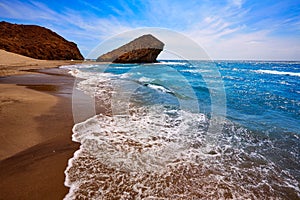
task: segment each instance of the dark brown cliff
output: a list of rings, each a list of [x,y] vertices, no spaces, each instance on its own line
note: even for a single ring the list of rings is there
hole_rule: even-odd
[[[104,62],[125,63],[150,63],[157,62],[156,59],[160,52],[163,50],[164,44],[159,40],[150,34],[147,34],[135,39],[132,41],[112,51],[102,55],[97,58],[98,63],[99,62]]]
[[[34,25],[23,25],[13,24],[6,22],[0,22],[0,49],[30,57],[32,58],[48,60],[69,60],[73,59],[76,60],[80,60],[84,59],[80,52],[75,43],[68,41],[59,35],[52,31],[46,28]]]

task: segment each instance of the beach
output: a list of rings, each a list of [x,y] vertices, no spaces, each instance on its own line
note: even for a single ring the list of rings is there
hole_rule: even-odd
[[[299,132],[297,111],[300,105],[295,95],[299,94],[298,72],[299,62],[266,62],[222,61],[218,62],[198,61],[162,61],[151,65],[125,64],[84,63],[60,68],[51,68],[39,66],[25,66],[26,71],[17,69],[14,76],[1,76],[0,81],[1,102],[0,107],[1,116],[0,177],[0,199],[64,199],[141,198],[201,199],[261,199],[266,198],[299,199]],[[208,70],[215,66],[220,70],[227,97],[227,118],[214,118],[223,129],[210,129],[211,121],[209,114],[211,104],[208,86],[218,79]],[[270,87],[279,92],[275,95],[268,93]],[[191,106],[195,98],[199,106]],[[185,82],[180,73],[191,82]],[[220,110],[216,110],[215,115],[220,116]],[[202,80],[200,75],[206,76],[206,81]],[[192,88],[193,94],[185,88]],[[222,89],[213,86],[213,90]],[[272,68],[276,63],[277,69]]]
[[[85,1],[13,1],[0,1],[0,200],[105,199],[170,199],[174,200],[215,199],[300,199],[300,17],[300,1],[291,0],[266,2],[257,0],[252,1],[234,0],[212,1],[100,1],[96,3]]]
[[[0,114],[0,125],[1,129],[0,134],[1,139],[0,156],[0,199],[62,199],[69,190],[64,185],[65,176],[64,173],[68,160],[72,157],[75,150],[78,149],[78,144],[71,141],[73,121],[71,100],[74,78],[66,74],[65,71],[58,69],[42,70],[38,72],[31,70],[50,68],[56,67],[62,65],[74,63],[74,61],[53,61],[37,60],[6,52],[1,50],[0,55]]]

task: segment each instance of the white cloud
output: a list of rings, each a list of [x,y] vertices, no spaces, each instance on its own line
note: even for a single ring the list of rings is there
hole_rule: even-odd
[[[12,19],[16,19],[24,21],[31,21],[36,22],[41,25],[46,26],[64,37],[69,40],[75,41],[78,45],[84,55],[85,55],[101,41],[110,37],[113,35],[132,29],[133,28],[129,26],[112,17],[108,18],[101,18],[92,15],[88,16],[83,16],[81,12],[68,9],[65,9],[63,14],[57,12],[51,9],[44,4],[37,2],[33,1],[30,3],[19,2],[15,1],[10,1],[12,2],[0,3],[0,17],[6,18],[8,16]]]
[[[237,8],[241,8],[243,4],[243,0],[230,0],[230,3],[234,6],[239,7]]]
[[[189,37],[205,48],[209,55],[214,59],[300,59],[296,52],[300,52],[300,38],[295,38],[270,36],[273,30],[279,29],[283,26],[293,25],[292,30],[299,31],[299,16],[295,16],[284,20],[262,19],[256,26],[249,28],[245,22],[251,14],[249,9],[243,7],[244,0],[228,0],[226,6],[200,4],[196,1],[190,4],[182,4],[182,2],[174,2],[170,3],[163,1],[158,2],[150,1],[143,2],[146,6],[141,10],[134,10],[125,1],[118,8],[111,6],[112,15],[101,17],[78,10],[77,11],[65,8],[62,12],[58,12],[51,9],[44,4],[36,1],[28,3],[17,1],[9,1],[0,3],[0,17],[4,18],[17,19],[21,21],[31,22],[48,27],[60,34],[67,39],[76,42],[82,52],[85,56],[102,41],[114,35],[143,26],[152,26],[165,27],[182,32]],[[90,8],[96,11],[101,11],[100,6],[95,6],[85,1],[80,1]],[[261,26],[261,24],[272,24],[272,26]],[[189,48],[181,44],[182,48]],[[132,16],[128,19],[124,16]]]
[[[269,60],[296,60],[300,58],[297,52],[300,52],[300,40],[296,38],[289,38],[283,39],[268,36],[268,31],[261,31],[245,34],[238,34],[234,37],[221,39],[208,38],[202,39],[204,38],[192,36],[194,40],[206,50],[212,59],[236,59],[251,60],[255,59],[262,60],[266,59]]]

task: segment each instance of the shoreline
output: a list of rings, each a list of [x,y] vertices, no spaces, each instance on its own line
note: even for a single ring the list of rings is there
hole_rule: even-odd
[[[11,139],[6,144],[1,146],[1,151],[3,154],[0,159],[0,199],[62,199],[70,189],[64,186],[65,177],[64,172],[67,166],[68,162],[80,145],[71,141],[72,132],[72,128],[74,124],[72,113],[72,92],[74,81],[74,77],[64,74],[63,70],[53,68],[36,72],[30,74],[14,76],[0,77],[0,91],[6,95],[1,95],[1,112],[7,111],[5,116],[1,115],[1,122],[6,130],[0,133],[2,138],[11,135]],[[11,146],[17,146],[12,150]]]

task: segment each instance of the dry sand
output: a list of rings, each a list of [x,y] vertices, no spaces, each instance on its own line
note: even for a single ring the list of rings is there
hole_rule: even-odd
[[[0,50],[0,77],[3,76],[13,75],[28,74],[32,74],[32,72],[25,71],[25,70],[38,69],[42,69],[51,68],[63,65],[69,65],[81,63],[84,61],[80,61],[60,60],[56,61],[40,60],[31,58],[17,54],[9,52],[2,50]]]
[[[0,84],[0,136],[1,140],[0,151],[0,199],[6,200],[13,199],[62,199],[69,190],[64,185],[64,171],[67,165],[68,160],[78,148],[78,144],[72,142],[71,139],[73,123],[71,99],[74,78],[66,75],[58,74],[59,69],[48,69],[42,73],[21,71],[28,69],[33,69],[57,67],[59,65],[70,63],[72,61],[47,61],[37,60],[10,53],[0,50]],[[17,76],[10,76],[17,74]]]

